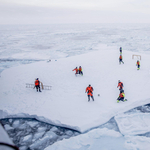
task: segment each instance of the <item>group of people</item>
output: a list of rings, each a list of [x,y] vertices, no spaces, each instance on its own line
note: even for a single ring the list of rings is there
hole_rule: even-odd
[[[82,67],[80,65],[79,68],[77,67],[71,71],[75,71],[75,75],[79,74],[83,76],[83,74]]]
[[[125,98],[125,94],[123,88],[123,84],[119,79],[117,89],[119,87],[120,94],[119,95],[117,99],[117,102],[122,101],[123,101],[123,102],[128,100],[124,99]]]
[[[117,89],[119,86],[119,89],[120,93],[118,99],[117,97],[117,102],[122,101],[127,101],[127,100],[123,98],[125,98],[125,94],[123,88],[123,84],[119,79]],[[90,85],[86,88],[85,93],[87,93],[88,99],[89,102],[90,100],[90,96],[94,102],[93,91],[94,90],[93,87],[89,84]],[[83,73],[82,68],[80,65],[79,68],[77,67],[71,71],[75,71],[75,75],[79,74],[83,76]],[[38,93],[38,91],[41,92],[40,86],[40,82],[38,78],[35,80],[35,86]],[[123,59],[122,54],[122,47],[120,47],[120,54],[119,61],[120,65],[122,61],[123,65],[125,63],[121,60]],[[140,62],[138,59],[136,64],[139,71],[140,68]]]
[[[86,88],[85,93],[87,93],[88,99],[88,103],[90,100],[90,96],[94,102],[93,91],[94,90],[93,87],[89,84],[90,85]],[[82,68],[80,65],[78,69],[77,67],[71,71],[75,71],[75,75],[79,74],[83,76],[83,73]]]
[[[126,99],[125,98],[125,94],[123,88],[123,84],[119,79],[117,89],[119,87],[120,94],[119,95],[117,99],[117,103],[120,103],[118,102],[122,101],[124,102],[128,100]],[[94,102],[93,91],[94,90],[93,87],[90,85],[86,88],[85,93],[87,93],[88,99],[88,103],[90,100],[90,96]]]
[[[123,60],[122,51],[122,47],[120,47],[120,49],[118,50],[120,50],[119,63],[119,64],[123,63],[124,64]],[[138,59],[136,65],[137,66],[137,70],[141,69],[140,68],[140,61]]]

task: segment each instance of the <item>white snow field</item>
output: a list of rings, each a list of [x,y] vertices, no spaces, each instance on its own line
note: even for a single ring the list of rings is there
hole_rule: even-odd
[[[77,130],[84,133],[100,125],[106,123],[114,115],[121,133],[129,138],[126,139],[127,144],[124,144],[125,140],[120,133],[106,129],[95,129],[87,133],[72,138],[57,142],[51,146],[46,148],[46,150],[61,149],[65,150],[74,149],[82,150],[85,149],[92,149],[96,150],[96,144],[91,147],[91,142],[97,144],[96,140],[101,139],[101,143],[105,144],[101,147],[106,150],[107,140],[111,140],[110,149],[111,145],[113,150],[117,147],[113,146],[114,141],[117,141],[120,145],[121,149],[132,149],[138,147],[143,140],[146,143],[144,148],[148,146],[148,138],[144,137],[134,137],[132,135],[149,132],[150,120],[148,114],[145,114],[137,116],[132,115],[128,116],[122,113],[135,107],[150,103],[149,88],[150,90],[150,76],[149,72],[150,68],[149,59],[150,61],[150,55],[132,52],[123,50],[123,58],[124,64],[119,64],[118,57],[119,59],[119,50],[111,50],[105,47],[105,50],[99,47],[100,51],[89,52],[89,53],[56,60],[41,62],[14,67],[4,70],[1,75],[0,82],[1,87],[0,92],[1,97],[0,104],[0,118],[14,117],[29,118],[35,118],[41,121],[64,127],[66,127]],[[41,93],[31,88],[26,88],[26,83],[34,83],[36,77],[44,84],[52,86],[52,90],[43,90]],[[121,80],[124,84],[125,97],[129,100],[126,102],[117,103],[116,100],[119,94],[119,89],[117,88],[118,80]],[[94,95],[95,101],[88,102],[85,90],[90,83],[94,90]],[[141,55],[142,58],[141,63],[141,69],[137,71],[136,62],[136,58],[132,59],[133,54]],[[83,76],[75,76],[72,70],[81,65],[83,69]],[[136,138],[136,145],[132,145],[135,139]],[[92,133],[94,138],[91,140]],[[114,140],[110,138],[114,136]],[[102,135],[104,138],[100,139]],[[144,124],[140,123],[144,121]],[[71,148],[69,147],[75,145]]]
[[[12,117],[34,117],[40,120],[57,125],[68,127],[75,129],[81,132],[84,132],[92,128],[100,125],[108,121],[112,117],[121,112],[123,112],[140,105],[146,104],[150,102],[149,91],[150,86],[149,73],[150,64],[148,63],[150,56],[142,54],[141,69],[138,71],[136,67],[136,58],[132,60],[132,52],[123,51],[123,61],[126,63],[119,65],[118,61],[119,55],[119,50],[103,51],[91,52],[87,54],[60,59],[56,61],[46,62],[40,62],[11,68],[2,72],[2,76],[0,79],[1,88],[0,92],[1,98],[0,105],[0,109],[7,112]],[[40,93],[37,93],[35,89],[26,88],[26,83],[34,83],[36,77],[45,85],[51,85],[53,90],[44,90]],[[128,101],[123,103],[116,103],[116,100],[119,94],[119,89],[117,89],[118,80],[121,80],[124,84],[125,95]],[[90,83],[94,89],[94,95],[95,101],[87,102],[87,94],[85,93],[85,89]],[[75,76],[72,70],[76,67],[82,65],[84,76]],[[1,119],[6,116],[1,115]]]
[[[118,132],[104,128],[102,129],[95,129],[88,132],[89,133],[79,135],[75,137],[73,137],[69,139],[65,139],[62,141],[57,142],[50,146],[44,149],[47,150],[88,150],[148,150],[150,146],[149,138],[145,137],[137,136],[124,136],[124,137]]]

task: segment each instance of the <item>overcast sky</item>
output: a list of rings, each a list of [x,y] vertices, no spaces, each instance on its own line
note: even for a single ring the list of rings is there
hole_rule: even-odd
[[[150,0],[0,0],[0,24],[39,24],[60,23],[150,23]]]

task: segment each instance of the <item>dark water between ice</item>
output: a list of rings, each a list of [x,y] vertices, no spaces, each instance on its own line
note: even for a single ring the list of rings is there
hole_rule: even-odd
[[[35,119],[23,118],[24,119],[18,118],[9,118],[5,119],[1,119],[0,121],[4,127],[8,134],[12,140],[20,149],[21,150],[32,150],[30,149],[42,150],[48,146],[51,145],[56,142],[61,140],[70,138],[74,136],[77,136],[82,133],[80,133],[77,131],[67,128],[65,128],[48,124],[43,122],[41,122]],[[111,130],[116,130],[114,131],[120,132],[120,131],[117,124],[113,116],[109,121],[102,125],[96,128],[107,128]],[[150,104],[148,104],[146,105],[137,107],[126,112],[124,113],[127,114],[136,113],[140,112],[145,113],[150,113]],[[150,132],[149,132],[142,134],[138,134],[138,136],[143,136],[150,137]]]

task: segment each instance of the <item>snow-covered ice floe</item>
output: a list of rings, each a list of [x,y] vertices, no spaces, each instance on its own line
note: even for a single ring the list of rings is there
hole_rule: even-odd
[[[83,133],[91,129],[107,122],[111,118],[116,115],[142,105],[150,103],[149,88],[150,88],[149,71],[150,67],[149,65],[150,55],[140,54],[142,57],[140,70],[137,70],[136,65],[136,58],[132,60],[132,54],[136,54],[135,53],[123,50],[123,58],[124,64],[119,65],[118,59],[119,57],[119,50],[99,51],[92,52],[85,54],[61,59],[47,63],[48,62],[39,62],[31,64],[23,65],[16,67],[10,68],[2,72],[0,80],[1,89],[0,92],[1,97],[0,104],[0,118],[14,118],[18,117],[23,118],[33,118],[55,125],[73,129]],[[34,83],[36,77],[44,84],[52,86],[52,90],[44,90],[40,93],[33,89],[25,88],[26,83]],[[124,84],[125,97],[129,100],[126,102],[115,103],[119,93],[119,89],[117,89],[118,80],[121,80]],[[84,89],[90,84],[94,87],[94,95],[95,101],[87,102],[87,96]],[[84,75],[75,77],[73,70],[77,66],[82,66]],[[124,121],[122,117],[121,121]],[[135,120],[134,116],[132,116]]]
[[[133,114],[124,114],[116,116],[115,115],[115,120],[116,120],[119,127],[120,131],[123,135],[133,135],[142,134],[148,132],[150,132],[150,113],[137,113]]]

